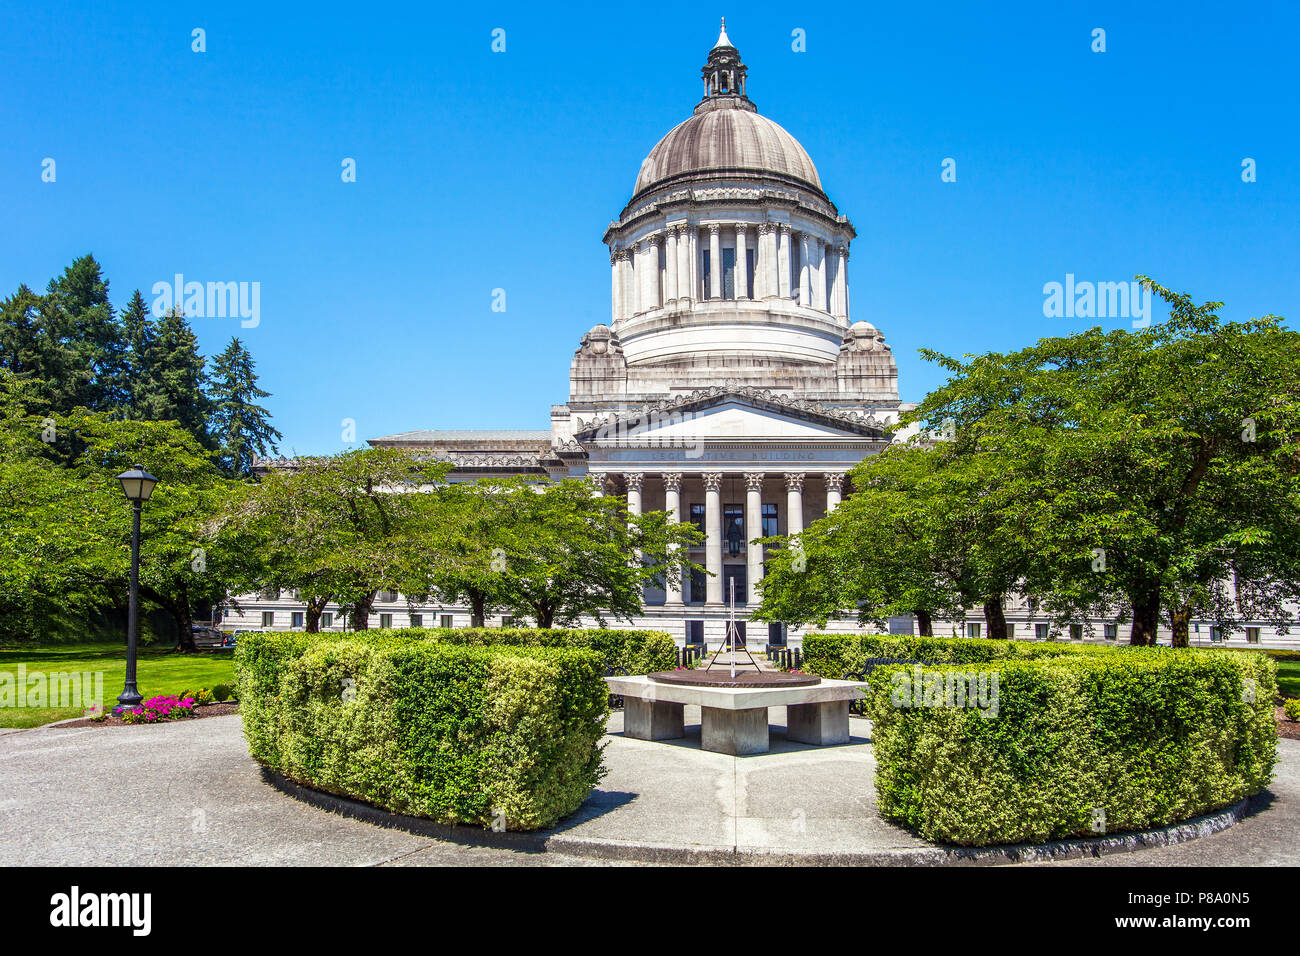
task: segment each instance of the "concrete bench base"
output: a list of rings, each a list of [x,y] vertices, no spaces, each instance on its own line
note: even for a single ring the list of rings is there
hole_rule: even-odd
[[[788,740],[822,746],[849,742],[849,702],[862,697],[862,683],[827,680],[815,685],[798,687],[730,688],[661,684],[639,676],[605,678],[612,693],[623,695],[625,703],[624,735],[641,740],[666,740],[684,737],[684,705],[700,705],[702,714],[702,746],[704,750],[738,756],[765,753],[769,751],[768,706],[786,706]]]
[[[768,708],[757,708],[741,710],[730,710],[712,707],[702,707],[702,746],[705,750],[737,756],[769,752]]]
[[[787,738],[794,741],[817,745],[831,745],[847,743],[849,739],[849,700],[839,700],[820,703],[792,704],[787,706]]]
[[[680,738],[684,736],[684,704],[667,701],[654,701],[625,697],[624,732],[627,736],[643,740],[660,740]]]

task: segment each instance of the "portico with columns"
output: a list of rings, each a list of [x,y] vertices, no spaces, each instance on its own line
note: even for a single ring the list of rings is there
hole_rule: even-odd
[[[629,513],[664,510],[673,521],[693,521],[703,538],[686,557],[708,573],[683,576],[681,585],[646,589],[645,620],[685,640],[721,641],[728,615],[734,581],[736,617],[743,622],[758,604],[766,550],[760,539],[797,533],[838,506],[846,490],[847,472],[856,462],[888,445],[883,423],[870,414],[826,407],[732,384],[584,422],[573,438],[584,448],[589,477],[603,493],[624,495]],[[784,632],[761,624],[760,641],[784,638]]]

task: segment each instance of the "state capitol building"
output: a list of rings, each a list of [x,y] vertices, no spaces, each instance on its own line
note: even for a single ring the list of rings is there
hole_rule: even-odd
[[[605,232],[611,275],[610,321],[584,332],[572,357],[568,398],[552,408],[550,430],[410,431],[369,440],[371,445],[417,449],[454,464],[453,481],[508,475],[587,477],[606,493],[625,496],[629,511],[664,510],[698,525],[706,540],[690,557],[712,574],[686,578],[680,590],[646,589],[644,613],[632,621],[610,624],[665,630],[679,642],[722,642],[733,587],[738,621],[758,602],[755,587],[763,572],[761,537],[796,533],[836,506],[849,489],[847,471],[887,445],[901,409],[897,366],[881,329],[852,317],[849,272],[854,226],[829,197],[811,157],[789,132],[760,113],[748,94],[747,70],[724,25],[701,73],[702,95],[690,116],[665,134],[642,161],[629,200]],[[380,592],[369,626],[468,626],[468,607],[411,604],[400,594]],[[302,628],[304,608],[289,595],[242,596],[224,619],[229,628]],[[802,633],[779,624],[752,623],[749,641],[798,644]],[[1046,617],[1035,623],[1010,600],[1006,611],[1018,637],[1047,636]],[[342,629],[343,617],[330,607],[321,629]],[[852,614],[827,630],[857,630]],[[1111,637],[1114,624],[1097,625],[1093,637]],[[968,619],[965,633],[977,635],[979,624]],[[910,622],[899,620],[890,629],[910,630]]]

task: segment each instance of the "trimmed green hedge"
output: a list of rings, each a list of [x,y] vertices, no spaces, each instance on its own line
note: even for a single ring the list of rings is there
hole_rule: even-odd
[[[235,655],[240,709],[252,757],[306,786],[442,822],[491,826],[499,813],[507,829],[545,829],[579,808],[602,775],[600,743],[608,710],[608,690],[602,679],[604,659],[592,650],[556,647],[465,646],[394,631],[337,634],[267,633],[241,635]]]
[[[601,655],[606,668],[621,668],[631,676],[672,669],[677,666],[677,651],[673,640],[666,632],[600,628],[582,629],[469,628],[429,628],[400,630],[395,633],[418,635],[423,634],[442,643],[544,647],[567,647],[591,650]]]
[[[802,670],[830,679],[841,679],[845,672],[861,670],[865,660],[871,658],[900,658],[940,663],[980,663],[1017,657],[1017,642],[999,640],[891,635],[856,634],[852,635],[808,633],[802,638]]]
[[[1137,830],[1167,825],[1231,805],[1268,785],[1276,758],[1277,737],[1273,714],[1276,667],[1266,656],[1233,654],[1219,651],[1104,648],[1105,653],[1065,654],[923,668],[902,665],[878,668],[871,676],[866,710],[873,721],[877,796],[880,813],[933,841],[963,845],[1018,843]],[[985,677],[983,707],[955,706],[955,694],[944,704],[935,681],[946,678],[955,691],[956,678]],[[927,696],[914,700],[910,691],[918,670],[925,676]]]
[[[388,635],[408,641],[420,641],[473,646],[564,647],[592,650],[601,655],[606,669],[621,669],[632,675],[675,669],[677,665],[676,644],[666,632],[601,628],[581,629],[487,628],[413,628],[373,629],[345,633],[371,636]],[[296,634],[307,639],[336,639],[346,632],[329,631],[316,634],[264,631],[247,634]]]

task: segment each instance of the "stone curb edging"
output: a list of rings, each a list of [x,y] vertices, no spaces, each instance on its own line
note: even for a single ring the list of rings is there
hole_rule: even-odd
[[[657,844],[567,836],[563,831],[550,833],[502,832],[439,823],[423,818],[392,812],[354,799],[314,790],[264,766],[263,779],[286,795],[323,810],[386,828],[397,829],[461,845],[491,847],[533,853],[548,852],[586,858],[659,864],[789,866],[908,866],[999,865],[1093,857],[1174,845],[1218,833],[1239,822],[1250,811],[1250,796],[1225,809],[1157,829],[1113,835],[1025,844],[980,847],[936,846],[865,851],[800,851],[791,849],[748,846]],[[580,809],[569,824],[581,823],[586,818]]]

